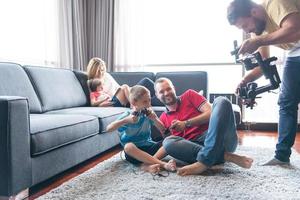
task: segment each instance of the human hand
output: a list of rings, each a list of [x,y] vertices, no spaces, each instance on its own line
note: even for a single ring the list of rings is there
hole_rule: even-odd
[[[149,113],[147,116],[149,119],[154,120],[158,118],[158,117],[155,112],[154,112],[152,108],[147,108],[147,109]]]
[[[236,95],[239,95],[240,88],[245,87],[246,86],[248,82],[243,79],[237,86],[235,92]]]
[[[183,121],[177,120],[173,120],[171,123],[171,124],[170,128],[175,130],[179,132],[184,130],[186,127],[185,126],[185,122]]]
[[[256,38],[249,38],[251,39],[244,40],[238,52],[238,54],[242,54],[243,55],[248,53],[250,54],[254,52],[260,47],[260,43],[258,39]]]
[[[138,120],[138,116],[137,116],[130,114],[130,115],[124,118],[124,121],[127,123],[131,123],[132,124],[137,122]]]

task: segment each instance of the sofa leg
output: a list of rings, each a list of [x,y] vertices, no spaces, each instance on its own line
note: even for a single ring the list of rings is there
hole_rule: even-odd
[[[17,195],[11,196],[5,197],[7,196],[0,196],[0,200],[23,200],[28,198],[29,196],[29,190],[28,188],[24,190],[17,194]]]

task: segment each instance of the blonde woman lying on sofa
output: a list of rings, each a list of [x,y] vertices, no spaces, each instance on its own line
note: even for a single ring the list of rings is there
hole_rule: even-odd
[[[107,106],[124,107],[128,107],[129,105],[129,92],[130,88],[127,84],[119,85],[116,81],[107,71],[105,62],[101,59],[97,57],[95,57],[90,60],[88,65],[87,68],[88,80],[88,84],[90,87],[93,79],[99,79],[102,81],[101,86],[102,87],[101,92],[106,94],[110,97],[111,101],[107,101],[105,102],[99,103],[99,100],[93,100],[96,98],[91,98],[91,105],[94,106]],[[137,83],[137,85],[141,85],[144,86],[151,91],[152,94],[155,98],[154,91],[154,82],[148,78],[143,78],[142,80]],[[89,88],[91,92],[91,87]],[[98,85],[100,84],[99,82]]]

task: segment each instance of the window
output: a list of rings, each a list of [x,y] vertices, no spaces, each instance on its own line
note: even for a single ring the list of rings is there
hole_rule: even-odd
[[[242,37],[242,32],[232,26],[230,26],[226,18],[227,6],[230,1],[220,1],[214,0],[210,1],[188,0],[153,0],[146,1],[145,20],[145,43],[145,64],[155,64],[202,63],[231,63],[234,61],[230,54],[233,49],[233,40],[237,40],[241,41]]]
[[[58,48],[57,16],[56,1],[52,0],[45,0],[41,1],[37,0],[28,0],[24,1],[16,0],[0,1],[0,25],[1,29],[0,36],[0,61],[16,62],[21,64],[44,65],[55,65],[55,61],[57,60]]]
[[[239,45],[242,40],[242,32],[228,23],[226,15],[228,5],[231,0],[218,1],[180,0],[116,0],[115,33],[115,51],[114,55],[116,71],[151,71],[155,72],[162,71],[207,71],[209,75],[209,92],[222,93],[226,92],[233,93],[235,88],[242,76],[242,66],[234,64],[234,57],[229,54],[233,49],[233,41],[238,40]]]
[[[115,52],[117,65],[128,65],[128,67],[134,65],[143,66],[169,64],[188,64],[211,63],[233,63],[234,61],[230,53],[233,49],[233,40],[238,40],[239,44],[242,39],[242,32],[229,24],[226,17],[227,7],[230,1],[228,0],[220,1],[214,0],[210,1],[188,0],[130,0],[124,1],[120,0],[116,2],[116,31]]]

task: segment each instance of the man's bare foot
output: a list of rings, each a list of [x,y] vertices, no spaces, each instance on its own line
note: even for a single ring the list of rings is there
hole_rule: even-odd
[[[181,168],[177,169],[177,174],[181,176],[192,175],[200,174],[205,171],[206,171],[208,167],[202,163],[200,162],[195,162],[195,163],[188,165],[185,166]]]
[[[163,168],[168,171],[175,172],[176,170],[176,161],[172,159],[168,161],[169,162],[165,164],[164,163]]]
[[[141,167],[142,170],[148,172],[153,173],[157,173],[161,170],[160,165],[161,164],[151,164],[153,165],[142,164]]]
[[[243,156],[242,156],[235,154],[227,152],[224,155],[225,162],[226,161],[234,163],[239,166],[245,168],[249,169],[250,168],[251,168],[253,161],[253,159],[249,157]]]
[[[279,160],[275,158],[272,159],[264,163],[260,164],[260,166],[273,166],[280,165],[278,166],[286,165],[290,165],[290,162],[284,162]]]

